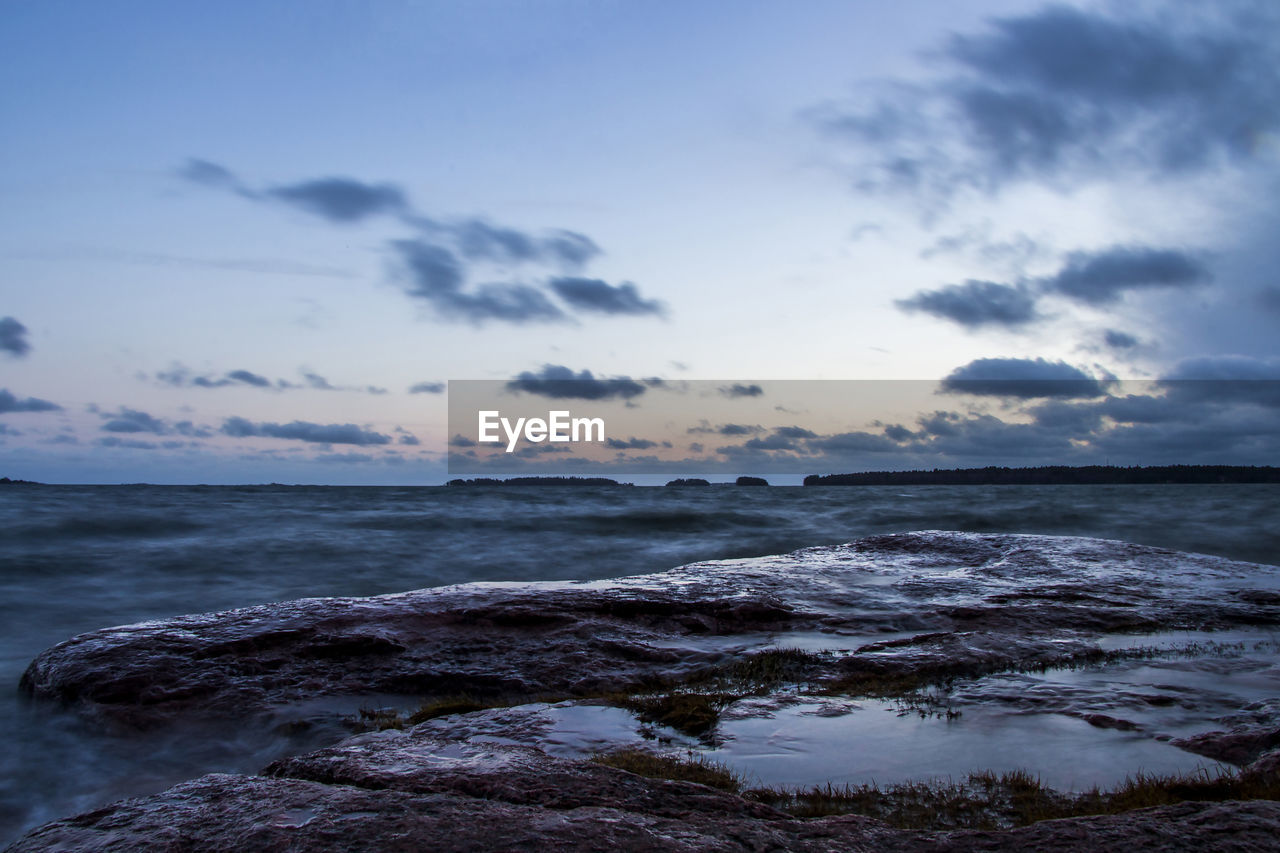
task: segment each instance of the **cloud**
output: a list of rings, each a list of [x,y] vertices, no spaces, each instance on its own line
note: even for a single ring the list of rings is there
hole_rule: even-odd
[[[561,229],[550,232],[549,236],[543,238],[541,242],[543,254],[556,259],[563,265],[570,267],[580,267],[602,253],[601,249],[591,238],[576,232]]]
[[[859,431],[824,436],[808,441],[809,448],[815,452],[830,455],[838,455],[852,453],[882,453],[900,450],[899,445],[887,436]]]
[[[662,316],[665,312],[665,307],[660,301],[643,299],[634,284],[627,282],[613,286],[601,280],[577,277],[561,277],[550,280],[550,286],[557,295],[572,307],[583,311],[614,315],[651,315]]]
[[[742,447],[749,450],[777,451],[781,450],[794,451],[800,449],[796,438],[775,430],[772,434],[762,438],[753,438],[743,443]],[[717,452],[724,452],[725,448],[720,448]]]
[[[729,423],[718,426],[715,430],[717,434],[728,436],[753,435],[763,431],[763,427],[756,425],[750,425]]]
[[[884,426],[883,431],[886,437],[897,442],[904,442],[910,440],[916,436],[911,430],[900,424],[891,424]]]
[[[232,417],[225,420],[221,429],[224,434],[234,437],[256,437],[261,436],[324,444],[345,444],[363,446],[383,445],[391,443],[391,436],[364,429],[354,424],[322,424],[300,421],[294,421],[288,424],[270,423],[254,423],[242,417]]]
[[[1136,247],[1115,247],[1096,252],[1076,252],[1069,255],[1067,262],[1059,272],[1042,283],[1045,289],[1091,305],[1103,305],[1117,301],[1124,291],[1145,288],[1185,288],[1210,281],[1213,277],[1200,261],[1180,251]]]
[[[441,318],[479,324],[492,320],[517,324],[568,320],[568,315],[551,300],[543,288],[520,282],[472,282],[495,264],[505,279],[511,266],[540,265],[561,273],[576,271],[603,252],[589,236],[568,229],[551,229],[536,233],[501,225],[476,217],[444,220],[424,215],[414,208],[404,190],[392,183],[369,183],[341,175],[259,188],[248,186],[227,168],[209,161],[192,159],[177,173],[188,181],[227,190],[249,200],[282,202],[341,226],[383,215],[412,230],[415,236],[389,242],[394,274],[409,295],[429,302]],[[589,313],[609,315],[663,315],[666,307],[660,302],[643,298],[630,281],[616,286],[597,279],[560,275],[547,280],[547,286],[573,308]]]
[[[1110,329],[1106,329],[1103,333],[1103,341],[1109,348],[1120,350],[1127,350],[1138,346],[1139,342],[1135,336],[1118,330]]]
[[[246,370],[233,370],[227,374],[227,378],[235,382],[238,382],[256,387],[269,387],[272,385],[271,381],[264,377]]]
[[[1041,358],[1032,359],[1014,358],[984,358],[975,360],[954,370],[942,380],[941,388],[944,392],[1022,398],[1040,398],[1059,397],[1072,398],[1101,396],[1106,392],[1107,382],[1093,377],[1079,369],[1061,361],[1051,361]]]
[[[639,449],[646,449],[659,446],[658,442],[640,438],[632,437],[622,440],[610,438],[605,441],[606,445],[610,448],[618,450]]]
[[[27,412],[60,411],[62,407],[49,401],[32,397],[24,399],[19,399],[6,389],[0,389],[0,414]]]
[[[422,443],[416,436],[406,433],[398,435],[397,442],[398,444],[408,446],[418,446]]]
[[[288,383],[281,381],[274,384],[267,378],[247,370],[239,369],[227,372],[219,376],[211,375],[193,375],[189,369],[179,364],[175,365],[166,371],[158,371],[154,376],[157,381],[175,387],[192,387],[209,389],[240,385],[263,388],[288,387]]]
[[[197,158],[189,158],[184,165],[176,171],[179,176],[189,181],[207,186],[240,189],[241,185],[237,178],[231,171],[217,163]]]
[[[964,284],[950,285],[931,291],[921,291],[907,299],[898,300],[894,303],[901,309],[908,312],[921,312],[952,321],[971,329],[992,326],[1016,328],[1026,325],[1038,319],[1035,297],[1026,285],[1010,285],[987,281],[967,280]]]
[[[508,390],[533,394],[556,399],[578,399],[593,400],[618,399],[629,400],[644,393],[647,386],[628,377],[597,378],[587,369],[575,374],[570,368],[558,365],[547,364],[538,372],[523,372],[515,379],[508,382],[506,386]]]
[[[963,185],[989,189],[1020,179],[1059,179],[1069,175],[1121,174],[1178,175],[1251,161],[1258,152],[1257,138],[1280,130],[1280,80],[1274,38],[1275,14],[1256,2],[1207,6],[1164,4],[1148,16],[1123,5],[1119,14],[1053,5],[1025,14],[994,19],[984,32],[952,35],[937,55],[944,73],[925,83],[888,85],[872,103],[828,106],[817,112],[817,122],[832,132],[862,144],[874,161],[873,185],[952,190]]]
[[[263,192],[264,196],[276,199],[334,223],[345,224],[358,222],[377,215],[398,214],[408,209],[407,199],[401,188],[389,183],[372,184],[346,177],[325,177],[271,188]]]
[[[166,434],[169,430],[163,421],[145,412],[125,407],[121,407],[117,413],[98,412],[99,416],[106,421],[100,428],[104,431],[116,433],[137,433]]]
[[[760,385],[756,384],[747,384],[736,383],[726,386],[722,386],[717,389],[721,395],[731,399],[762,396],[764,392]]]
[[[0,319],[0,350],[14,357],[24,357],[31,350],[31,345],[26,339],[28,329],[13,317],[7,316]]]
[[[464,270],[454,253],[446,248],[419,240],[406,239],[392,241],[391,246],[398,256],[400,276],[406,283],[405,291],[411,296],[425,300],[443,317],[464,320],[478,325],[486,321],[495,320],[517,324],[563,320],[566,316],[540,290],[524,284],[483,284],[468,292],[463,290]]]
[[[445,392],[446,388],[446,384],[442,382],[423,382],[415,383],[415,384],[409,387],[408,393],[413,394],[419,394],[423,393],[434,394],[440,394]]]
[[[244,386],[273,391],[317,390],[368,393],[378,395],[387,393],[386,389],[371,385],[359,386],[344,386],[334,385],[322,375],[305,369],[298,371],[305,382],[300,383],[278,378],[274,380],[246,369],[237,369],[221,374],[193,374],[190,369],[180,364],[175,364],[167,370],[155,372],[154,380],[173,387],[209,389]],[[140,374],[140,378],[146,378],[148,374]]]
[[[1265,359],[1234,355],[1188,358],[1180,362],[1157,384],[1166,390],[1167,396],[1177,402],[1248,403],[1271,407],[1280,407],[1280,358]]]

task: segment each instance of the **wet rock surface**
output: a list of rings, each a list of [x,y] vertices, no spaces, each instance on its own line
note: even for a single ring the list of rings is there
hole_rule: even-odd
[[[634,689],[657,680],[677,680],[767,644],[771,633],[821,630],[838,643],[841,635],[916,634],[896,642],[870,643],[828,673],[833,677],[891,672],[970,671],[1054,663],[1091,649],[1086,637],[1103,632],[1280,624],[1280,599],[1256,587],[1265,567],[1123,543],[1079,538],[927,532],[870,537],[844,546],[813,548],[782,556],[691,565],[663,573],[598,583],[474,584],[367,598],[307,599],[111,628],[83,634],[41,653],[23,675],[21,687],[34,697],[60,700],[123,722],[146,726],[193,714],[245,716],[316,696],[357,694],[571,696]]]
[[[1107,636],[1165,631],[1254,630],[1280,625],[1280,596],[1274,568],[1115,542],[1080,538],[928,532],[876,537],[774,557],[696,564],[653,575],[590,583],[474,584],[360,599],[311,599],[121,626],[80,635],[39,655],[21,679],[26,693],[112,724],[113,732],[183,726],[196,719],[302,724],[340,716],[321,700],[391,695],[424,699],[464,695],[530,704],[443,717],[406,730],[363,734],[316,752],[275,760],[259,775],[216,774],[38,828],[15,843],[13,850],[88,849],[523,849],[1070,850],[1277,849],[1280,804],[1270,801],[1180,804],[1110,816],[1051,821],[999,832],[908,833],[860,816],[799,820],[756,802],[689,783],[649,779],[582,760],[595,744],[557,739],[557,715],[590,707],[591,698],[676,685],[730,671],[761,650],[782,647],[830,650],[795,663],[774,681],[806,682],[814,694],[803,700],[778,685],[726,703],[724,720],[770,718],[789,708],[818,721],[862,713],[850,698],[868,685],[947,684],[946,708],[999,707],[1012,714],[1054,713],[1082,721],[1102,736],[1156,737],[1195,753],[1275,776],[1280,735],[1280,699],[1255,701],[1194,686],[1216,673],[1274,684],[1274,661],[1251,647],[1229,657],[1215,650],[1191,662],[1138,663],[1099,643]],[[1038,678],[1034,672],[1126,660],[1125,682]],[[1188,714],[1216,723],[1186,732]],[[627,720],[635,740],[635,721],[619,708],[598,708]],[[692,747],[668,731],[667,748]]]
[[[532,748],[504,745],[469,745],[393,733],[273,764],[263,776],[210,775],[176,786],[159,795],[126,801],[38,828],[8,848],[10,852],[60,850],[167,851],[207,850],[378,851],[436,849],[459,850],[784,850],[817,851],[1070,850],[1127,849],[1150,851],[1199,849],[1250,851],[1275,849],[1280,802],[1185,803],[1112,816],[1047,821],[1012,831],[931,833],[895,830],[876,820],[853,816],[800,820],[758,803],[692,783],[656,780],[586,762],[558,759]]]

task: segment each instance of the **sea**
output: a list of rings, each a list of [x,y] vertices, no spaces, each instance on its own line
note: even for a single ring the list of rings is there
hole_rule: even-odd
[[[0,733],[0,842],[11,840],[31,826],[101,805],[119,797],[150,793],[207,772],[251,772],[298,744],[239,742],[232,736],[164,738],[103,731],[69,712],[24,698],[17,686],[33,656],[64,639],[101,627],[305,597],[364,596],[475,581],[594,580],[654,572],[697,561],[779,554],[812,545],[844,543],[870,534],[927,530],[1083,535],[1280,565],[1280,485],[789,487],[743,487],[728,484],[703,487],[587,486],[341,487],[236,486],[10,486],[0,488],[0,684]]]

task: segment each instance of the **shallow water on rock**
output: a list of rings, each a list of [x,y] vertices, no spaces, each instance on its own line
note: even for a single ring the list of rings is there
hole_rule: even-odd
[[[1111,786],[1138,772],[1157,773],[1190,772],[1217,764],[1139,733],[1098,729],[1083,720],[1060,715],[1024,715],[987,707],[970,707],[958,718],[922,717],[914,712],[901,713],[893,700],[866,700],[850,704],[847,712],[835,717],[829,703],[806,702],[779,710],[770,716],[727,721],[721,729],[725,744],[706,753],[746,777],[751,784],[809,787],[815,785],[876,783],[881,785],[930,779],[961,780],[971,771],[1026,770],[1050,787],[1070,792]]]

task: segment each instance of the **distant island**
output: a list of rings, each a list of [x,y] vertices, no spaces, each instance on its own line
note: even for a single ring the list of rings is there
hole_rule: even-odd
[[[708,480],[700,478],[679,478],[670,481],[665,484],[668,487],[697,487],[710,486],[711,484]]]
[[[769,484],[767,480],[763,478],[751,476],[739,476],[734,483],[739,486],[768,486]]]
[[[599,477],[535,476],[523,476],[504,479],[494,478],[452,479],[447,482],[446,486],[523,486],[527,485],[580,487],[585,486],[631,486],[612,479]]]
[[[1016,468],[992,466],[981,468],[870,472],[805,476],[804,486],[959,485],[1077,485],[1130,484],[1204,484],[1221,483],[1244,484],[1280,483],[1280,468],[1268,466],[1187,465],[1122,467],[1121,466],[1047,466]]]
[[[7,477],[0,477],[0,486],[13,485],[45,485],[39,482],[20,479],[11,479]]]

